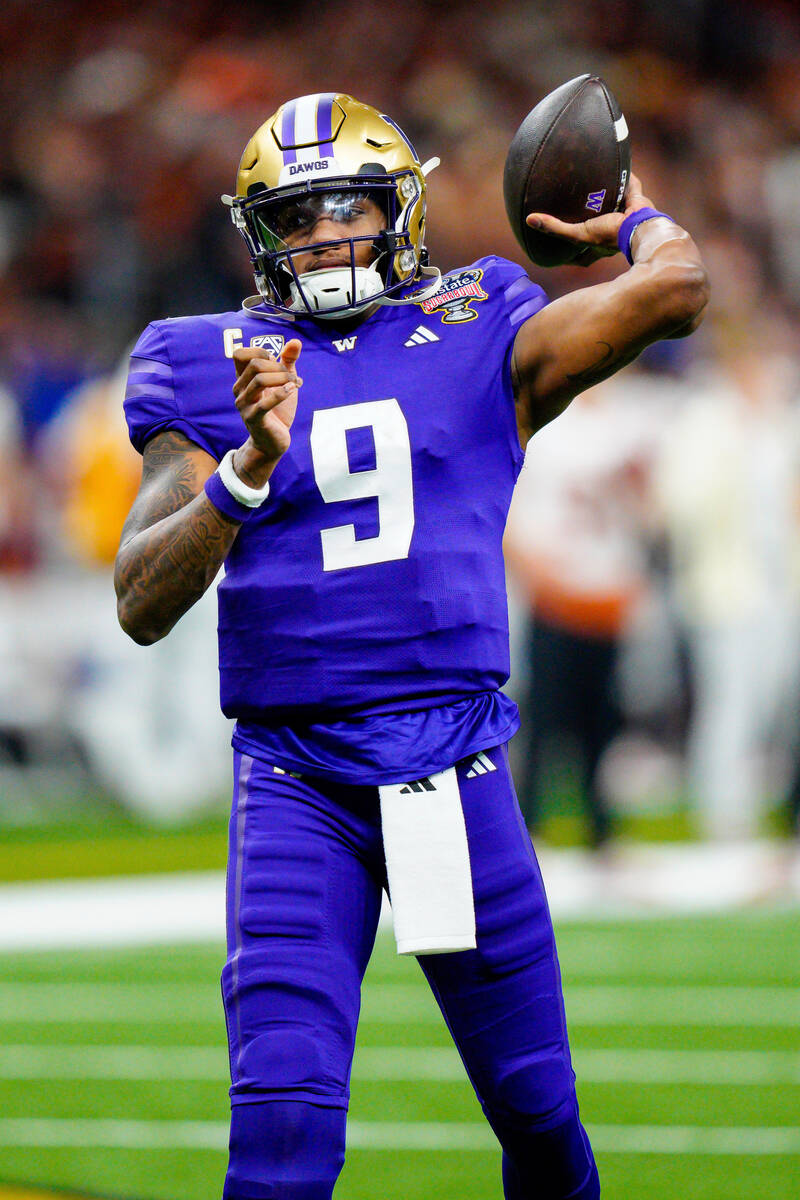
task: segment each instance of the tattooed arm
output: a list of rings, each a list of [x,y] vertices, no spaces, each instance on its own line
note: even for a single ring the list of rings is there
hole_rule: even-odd
[[[118,616],[123,630],[139,644],[151,644],[167,634],[181,616],[203,595],[214,579],[241,526],[218,511],[206,497],[202,486],[216,468],[216,461],[177,430],[157,434],[145,447],[141,487],[124,526],[115,570]]]
[[[150,644],[165,636],[185,612],[203,595],[214,579],[242,525],[221,513],[205,495],[204,483],[218,466],[214,458],[174,429],[154,436],[145,446],[141,486],[124,527],[115,567],[118,618],[123,629],[138,644]],[[236,378],[233,388],[236,405],[249,436],[233,457],[233,470],[247,486],[261,488],[290,444],[290,431],[296,410],[299,380],[295,366],[302,345],[298,339],[287,342],[279,360],[256,348],[238,348],[234,354]]]
[[[708,297],[708,282],[700,255],[689,234],[667,218],[656,218],[637,226],[632,240],[634,267],[612,281],[580,289],[553,302],[520,327],[514,342],[512,373],[522,444],[537,429],[559,414],[578,393],[605,379],[636,358],[646,346],[657,340],[688,334],[699,325]],[[532,224],[582,242],[597,256],[616,252],[616,235],[624,214],[612,213],[572,227],[545,216],[528,218]],[[628,198],[628,212],[649,205],[634,175]]]

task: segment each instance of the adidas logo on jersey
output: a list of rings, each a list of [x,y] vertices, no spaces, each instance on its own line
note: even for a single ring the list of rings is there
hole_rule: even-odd
[[[430,778],[426,777],[420,780],[411,782],[400,789],[400,794],[419,793],[423,791],[427,791],[432,792],[437,790],[435,785],[431,782]]]
[[[497,768],[487,756],[482,751],[475,759],[467,773],[466,778],[470,779],[486,773],[494,772]]]
[[[428,343],[436,342],[440,340],[438,336],[423,325],[419,325],[404,344],[405,348],[418,345],[424,345]]]

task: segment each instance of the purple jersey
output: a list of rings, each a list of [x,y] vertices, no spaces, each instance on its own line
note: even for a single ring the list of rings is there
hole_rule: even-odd
[[[231,549],[219,593],[219,647],[222,711],[238,720],[235,745],[290,769],[375,783],[429,774],[474,751],[505,740],[516,728],[516,709],[499,691],[509,674],[508,625],[502,537],[512,491],[523,457],[517,438],[509,361],[516,330],[547,301],[517,265],[492,257],[448,274],[434,297],[405,307],[382,307],[347,334],[326,322],[301,318],[291,323],[247,311],[153,322],[133,351],[126,406],[132,442],[139,450],[157,432],[177,428],[218,460],[247,436],[232,398],[234,346],[260,344],[276,356],[290,336],[303,341],[298,370],[303,382],[289,450],[274,470],[269,501],[241,529]]]

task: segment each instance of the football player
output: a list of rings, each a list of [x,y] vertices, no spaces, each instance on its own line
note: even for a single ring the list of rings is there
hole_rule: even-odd
[[[569,227],[543,214],[530,219],[587,247],[586,258],[626,250],[630,272],[548,303],[518,265],[491,256],[441,277],[425,252],[426,172],[412,144],[391,119],[343,94],[318,94],[287,102],[254,134],[240,161],[236,196],[224,198],[249,250],[259,291],[238,312],[153,322],[138,341],[131,361],[126,408],[132,442],[143,454],[142,485],[123,532],[116,572],[119,621],[138,643],[162,638],[226,567],[218,592],[221,707],[236,723],[223,993],[230,1046],[232,1118],[225,1200],[321,1200],[330,1196],[344,1159],[346,1106],[362,979],[374,941],[383,886],[390,891],[400,952],[417,954],[501,1149],[507,1200],[587,1200],[600,1194],[596,1166],[578,1113],[554,940],[539,869],[514,796],[504,744],[517,728],[516,708],[500,690],[510,671],[502,534],[526,439],[582,390],[617,370],[655,339],[692,331],[707,300],[706,276],[692,238],[630,186],[626,210]]]

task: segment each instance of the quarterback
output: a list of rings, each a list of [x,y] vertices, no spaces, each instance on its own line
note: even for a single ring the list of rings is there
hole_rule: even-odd
[[[543,213],[528,220],[587,246],[582,260],[624,250],[632,268],[615,280],[580,289],[551,303],[518,265],[492,256],[443,274],[427,262],[425,165],[393,120],[344,94],[317,94],[287,102],[253,135],[240,161],[236,195],[223,198],[250,251],[258,292],[238,312],[155,321],[132,352],[126,404],[130,437],[144,458],[141,487],[123,531],[116,569],[119,620],[127,634],[144,645],[162,638],[225,568],[218,590],[221,704],[236,722],[227,906],[228,954],[222,981],[230,1053],[232,1118],[225,1200],[327,1200],[344,1162],[346,1109],[362,979],[374,941],[383,887],[390,892],[399,952],[417,955],[501,1149],[506,1200],[589,1200],[600,1195],[597,1169],[578,1112],[553,933],[539,869],[514,796],[504,745],[518,727],[515,706],[500,690],[509,673],[507,611],[501,538],[526,439],[582,390],[617,370],[655,339],[690,333],[708,300],[705,271],[690,235],[650,205],[632,179],[625,210],[570,227]]]

